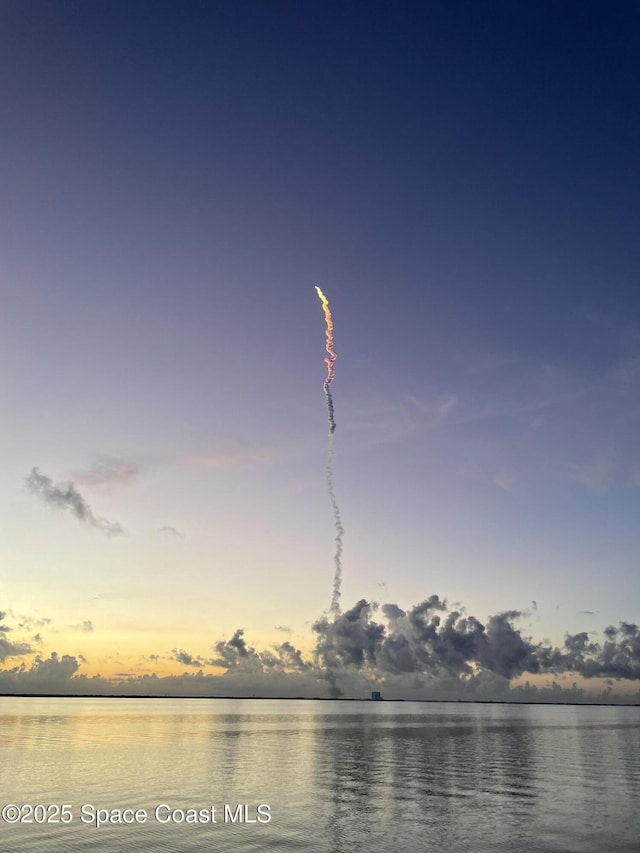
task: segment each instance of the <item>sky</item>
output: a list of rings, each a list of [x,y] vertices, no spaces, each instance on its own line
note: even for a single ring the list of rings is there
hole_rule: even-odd
[[[0,692],[149,692],[197,695],[382,695],[421,698],[569,698],[639,702],[640,508],[640,172],[639,9],[635,2],[399,2],[99,2],[5,0],[0,9],[2,103],[0,235]],[[336,426],[330,455],[325,392],[325,319],[316,286],[330,301],[337,357],[331,388]],[[327,485],[327,463],[342,529],[338,607],[331,608],[338,528]]]

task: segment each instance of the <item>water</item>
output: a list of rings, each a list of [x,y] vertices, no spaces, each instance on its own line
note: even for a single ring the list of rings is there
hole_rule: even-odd
[[[33,823],[0,824],[0,848],[8,853],[181,851],[308,851],[312,853],[388,853],[392,851],[564,853],[619,853],[638,850],[640,830],[640,708],[347,702],[282,700],[226,700],[27,698],[0,697],[0,804],[51,806],[21,813]],[[94,818],[96,809],[144,809],[146,822],[96,826]],[[44,817],[70,820],[66,823],[38,823]],[[232,807],[224,822],[224,804]]]

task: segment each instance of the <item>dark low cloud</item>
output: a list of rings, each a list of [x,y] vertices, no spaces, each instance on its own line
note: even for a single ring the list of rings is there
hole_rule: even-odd
[[[285,668],[289,668],[301,670],[305,669],[309,666],[303,659],[301,651],[294,646],[288,640],[275,646],[276,653],[279,655],[280,661]]]
[[[288,640],[274,645],[271,649],[259,651],[245,642],[243,629],[237,629],[229,640],[220,640],[213,647],[216,656],[209,658],[193,655],[181,649],[173,648],[171,658],[184,665],[199,669],[214,667],[225,669],[229,673],[235,672],[247,674],[251,673],[286,672],[302,672],[309,669],[313,664],[304,660],[303,653]]]
[[[347,665],[361,667],[365,664],[376,666],[381,641],[385,632],[384,626],[376,623],[370,618],[372,610],[375,608],[362,598],[353,608],[335,617],[324,616],[311,627],[318,634],[317,655],[327,668],[333,669]]]
[[[56,652],[52,652],[48,659],[36,658],[32,671],[36,677],[45,679],[55,677],[71,678],[77,672],[79,665],[76,657],[64,654],[60,658]]]
[[[174,648],[172,651],[172,658],[182,665],[198,668],[202,668],[203,662],[185,651]]]
[[[617,627],[609,626],[603,631],[605,640],[601,643],[591,641],[588,633],[584,632],[574,635],[566,635],[565,647],[554,661],[557,668],[565,671],[569,670],[580,674],[587,678],[596,677],[607,677],[615,679],[640,679],[640,632],[637,625],[623,621]]]
[[[7,637],[11,630],[7,625],[2,624],[6,616],[5,611],[0,611],[0,662],[4,662],[8,657],[17,657],[26,655],[32,652],[30,645],[24,642],[13,642]]]
[[[249,665],[253,665],[253,668],[261,668],[261,662],[256,650],[252,647],[248,646],[244,638],[244,629],[237,629],[230,639],[225,641],[218,641],[213,648],[217,655],[209,660],[209,664],[215,666],[227,669],[232,669],[242,665],[246,668]]]
[[[374,621],[377,605],[361,600],[353,608],[333,618],[324,616],[312,626],[317,638],[315,653],[316,662],[324,671],[333,694],[337,695],[338,681],[349,668],[366,672],[380,679],[401,674],[437,677],[454,677],[461,681],[472,679],[480,672],[487,672],[508,682],[523,674],[576,673],[586,678],[640,679],[640,631],[635,624],[623,622],[617,628],[610,626],[604,630],[605,642],[594,642],[586,632],[566,636],[564,646],[557,649],[536,643],[515,625],[524,614],[519,610],[504,611],[491,616],[484,622],[455,610],[449,611],[446,602],[434,595],[407,611],[392,603],[383,605],[381,611],[386,623]]]
[[[50,506],[61,511],[66,511],[82,522],[105,533],[108,537],[124,534],[125,530],[120,524],[95,515],[86,501],[72,482],[54,484],[50,478],[40,472],[35,466],[26,480],[27,485],[33,493]]]
[[[177,677],[140,676],[123,673],[115,679],[88,678],[79,672],[82,655],[36,656],[30,667],[25,661],[11,669],[0,670],[0,692],[124,693],[128,695],[228,695],[369,697],[372,690],[381,690],[386,697],[410,698],[524,701],[621,701],[618,691],[621,682],[640,684],[640,630],[635,623],[623,621],[617,626],[607,626],[599,637],[593,632],[567,634],[561,647],[535,642],[519,626],[524,614],[517,610],[501,611],[484,620],[466,614],[460,605],[450,609],[446,601],[435,594],[407,610],[392,602],[380,606],[362,599],[343,613],[322,616],[313,626],[316,642],[313,655],[306,655],[288,639],[260,651],[249,643],[242,628],[212,645],[213,655],[193,654],[175,646],[169,656],[154,654],[143,659],[147,665],[169,659],[198,672]],[[34,653],[28,644],[10,640],[10,630],[0,613],[0,660]],[[570,678],[598,679],[605,686],[600,695],[575,685]],[[623,701],[639,701],[638,686]],[[537,683],[516,684],[528,673]],[[209,666],[224,670],[221,674],[204,673]],[[547,676],[544,688],[535,676]]]
[[[71,679],[78,670],[79,664],[76,657],[66,654],[59,656],[55,651],[50,654],[49,658],[44,658],[37,656],[30,669],[24,671],[28,672],[31,678],[37,681],[40,680],[43,682],[64,680]]]
[[[312,665],[305,661],[301,651],[288,641],[284,641],[283,643],[274,645],[273,650],[260,651],[259,656],[264,670],[269,669],[284,671],[294,671],[301,672],[308,669]]]

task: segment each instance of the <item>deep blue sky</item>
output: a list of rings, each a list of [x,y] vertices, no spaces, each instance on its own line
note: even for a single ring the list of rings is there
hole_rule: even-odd
[[[580,332],[567,328],[566,317],[577,308],[627,314],[638,309],[636,224],[640,210],[637,161],[640,138],[637,45],[639,15],[636,4],[534,3],[304,4],[288,3],[8,3],[3,10],[4,187],[11,206],[4,222],[9,262],[37,249],[59,265],[79,263],[78,249],[99,261],[139,267],[152,252],[154,262],[178,275],[187,252],[191,262],[206,270],[223,247],[231,265],[257,270],[296,271],[327,282],[338,275],[374,292],[393,334],[406,334],[407,321],[438,315],[438,327],[495,348],[573,359]],[[151,283],[140,282],[134,297],[165,296]],[[441,353],[444,340],[429,327],[428,354]],[[376,305],[358,306],[364,323],[375,327]],[[288,286],[271,282],[272,294],[285,297]],[[111,285],[97,278],[97,294]]]
[[[267,639],[273,625],[291,621],[301,633],[330,597],[332,530],[324,486],[323,318],[313,287],[319,284],[330,299],[336,330],[336,486],[345,525],[344,598],[388,597],[406,606],[435,592],[461,601],[483,617],[499,608],[525,609],[535,598],[544,634],[561,638],[563,630],[599,628],[637,611],[640,383],[640,170],[640,8],[633,2],[403,2],[6,2],[0,7],[0,74],[3,95],[0,146],[1,381],[4,395],[1,502],[10,518],[6,555],[20,567],[6,603],[76,622],[93,619],[139,650],[144,580],[164,565],[168,584],[156,601],[158,612],[173,602],[172,571],[197,578],[182,603],[198,642],[204,643],[206,587],[225,613],[221,631],[243,625]],[[106,541],[46,512],[23,491],[24,478],[35,464],[56,482],[73,479],[96,512],[128,527],[127,541]],[[33,581],[50,572],[87,583],[72,604],[59,585],[34,598]],[[118,565],[126,610],[86,612],[94,590],[106,600]],[[245,587],[264,579],[266,599],[249,606],[230,577]],[[181,529],[180,552],[152,540],[163,525]],[[580,622],[580,609],[598,611],[597,624]],[[108,484],[94,474],[110,459]]]

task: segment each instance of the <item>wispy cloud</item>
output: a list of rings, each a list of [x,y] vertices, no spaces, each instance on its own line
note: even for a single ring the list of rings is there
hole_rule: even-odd
[[[115,457],[99,456],[90,468],[74,472],[74,479],[82,485],[99,486],[126,485],[139,478],[145,472],[146,467],[135,461]]]
[[[42,628],[47,626],[52,623],[52,619],[47,617],[38,618],[15,614],[10,611],[7,612],[18,620],[18,628],[29,631],[35,628]]]
[[[512,476],[505,471],[498,471],[493,478],[493,483],[499,488],[507,492],[512,492],[514,485],[514,480]]]
[[[604,457],[583,463],[567,463],[566,467],[576,481],[582,484],[598,490],[604,490],[610,485],[613,479],[614,463],[613,459],[609,457]]]
[[[640,465],[636,430],[640,421],[640,400],[637,389],[640,378],[640,329],[617,318],[599,318],[597,323],[590,317],[571,318],[575,327],[572,332],[588,342],[597,334],[598,356],[578,364],[532,357],[517,357],[478,352],[462,354],[454,361],[456,405],[447,415],[448,442],[454,442],[461,469],[483,474],[486,481],[502,486],[493,473],[507,471],[511,479],[524,483],[544,470],[544,475],[555,474],[579,483],[589,489],[603,490],[616,485],[630,486]],[[617,341],[615,331],[619,326],[625,329],[625,345]]]
[[[76,470],[72,474],[72,480],[84,486],[95,488],[106,488],[130,485],[154,470],[186,466],[196,466],[214,468],[248,468],[266,461],[275,455],[275,449],[259,442],[227,440],[220,440],[206,447],[191,451],[163,455],[159,454],[152,458],[147,458],[144,462],[139,459],[100,455],[88,467]]]
[[[340,427],[342,432],[352,436],[357,435],[359,445],[373,445],[397,442],[421,430],[436,428],[442,426],[456,409],[458,402],[455,395],[450,394],[429,400],[419,398],[415,395],[392,397],[372,397],[346,400],[341,403],[340,412]]]
[[[69,626],[74,630],[81,631],[81,632],[90,633],[94,631],[94,627],[91,620],[85,620],[78,624],[73,625]]]
[[[212,468],[247,468],[271,459],[275,454],[274,449],[260,444],[237,442],[225,442],[204,450],[179,457],[176,461],[191,465]]]
[[[183,539],[185,538],[184,534],[172,526],[162,526],[164,527],[158,528],[157,533],[164,537],[171,538]]]

